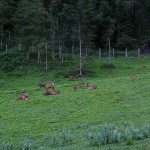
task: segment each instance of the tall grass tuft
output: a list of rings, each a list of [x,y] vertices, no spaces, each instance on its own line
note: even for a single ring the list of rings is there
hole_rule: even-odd
[[[1,150],[15,150],[15,147],[13,143],[11,142],[6,142],[8,143],[4,142],[3,142],[0,147]]]
[[[68,145],[72,143],[73,141],[73,135],[68,131],[63,130],[60,135],[60,139],[61,145]]]
[[[141,131],[133,126],[133,125],[126,127],[124,135],[126,141],[130,140],[128,139],[134,140],[138,140],[143,139],[143,135]]]
[[[146,124],[145,124],[140,128],[141,132],[142,133],[144,138],[149,138],[150,136],[150,125]]]
[[[70,145],[73,141],[73,135],[68,131],[62,130],[62,132],[58,135],[52,135],[50,138],[50,144],[52,147],[61,146]]]
[[[22,143],[22,150],[31,150],[32,148],[32,144],[31,144],[29,139],[25,138]]]
[[[55,147],[59,145],[59,137],[55,136],[57,135],[52,135],[50,138],[50,145],[53,147]]]

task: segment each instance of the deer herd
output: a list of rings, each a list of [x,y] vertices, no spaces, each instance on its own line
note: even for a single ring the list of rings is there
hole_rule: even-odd
[[[44,84],[43,82],[39,84],[40,89],[41,88],[44,88],[46,90],[44,94],[46,96],[50,95],[54,95],[61,94],[61,92],[56,90],[55,91],[55,87],[54,83],[51,82],[51,83]],[[79,84],[73,85],[72,88],[76,90],[77,89],[85,88],[89,90],[96,90],[97,88],[96,86],[92,86],[88,84],[90,83],[81,83]],[[28,94],[24,91],[18,98],[18,100],[28,100],[29,98]],[[133,74],[129,74],[130,80],[128,81],[134,81],[137,77],[137,75]],[[71,78],[69,75],[68,81],[73,80],[73,79],[72,75]],[[52,91],[49,91],[49,89],[52,89]]]
[[[41,88],[44,88],[46,90],[44,94],[46,96],[50,95],[54,95],[61,94],[61,92],[56,90],[55,91],[55,87],[54,83],[51,82],[51,83],[44,84],[43,82],[39,84],[40,89]],[[88,90],[94,90],[98,88],[95,86],[89,86],[89,84],[87,83],[81,83],[79,84],[73,85],[72,88],[74,89],[78,89],[86,87]],[[20,96],[19,95],[18,100],[28,100],[29,98],[28,94],[24,91],[25,92],[22,92]],[[52,89],[50,92],[49,89]]]

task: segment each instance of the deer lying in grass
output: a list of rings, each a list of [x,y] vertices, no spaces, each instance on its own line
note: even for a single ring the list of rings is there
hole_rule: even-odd
[[[86,84],[88,90],[94,90],[98,88],[95,86],[89,86],[89,83]]]
[[[54,90],[54,83],[48,83],[46,84],[40,83],[39,86],[45,88],[47,91],[50,87],[51,88]]]
[[[86,84],[81,82],[80,84],[77,84],[73,86],[72,85],[73,89],[75,89],[84,88],[82,87]]]
[[[78,89],[82,87],[79,83],[78,85],[74,85],[73,88],[74,89]]]
[[[61,92],[59,91],[49,91],[47,90],[44,94],[45,96],[50,95],[54,95],[61,94]]]
[[[28,100],[29,98],[28,94],[25,92],[23,92],[18,98],[18,100]]]

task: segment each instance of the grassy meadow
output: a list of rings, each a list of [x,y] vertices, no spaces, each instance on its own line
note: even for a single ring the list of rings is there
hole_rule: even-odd
[[[82,79],[76,78],[72,81],[68,81],[65,77],[66,71],[78,68],[78,63],[77,62],[69,64],[57,64],[56,68],[54,67],[46,71],[39,66],[24,67],[26,74],[23,76],[18,76],[13,74],[7,75],[6,73],[0,72],[0,149],[9,150],[26,150],[30,149],[37,150],[150,150],[150,127],[149,129],[149,133],[145,138],[142,136],[136,139],[132,138],[127,139],[124,135],[121,141],[100,144],[90,144],[96,134],[100,128],[106,125],[115,126],[121,133],[124,132],[126,127],[133,126],[137,132],[146,124],[150,126],[150,56],[143,56],[139,58],[127,58],[120,57],[112,59],[112,67],[103,64],[107,61],[103,58],[100,62],[96,58],[85,60],[83,67],[89,73],[85,74]],[[63,94],[45,96],[42,94],[46,91],[38,86],[41,81],[47,82],[55,82],[55,90],[60,90]],[[86,88],[74,90],[71,86],[82,82],[99,87],[95,90],[87,90]],[[25,101],[17,100],[17,98],[22,91],[26,91],[29,95],[29,100]],[[133,82],[128,74],[136,74],[137,78]],[[87,135],[92,135],[92,137]]]

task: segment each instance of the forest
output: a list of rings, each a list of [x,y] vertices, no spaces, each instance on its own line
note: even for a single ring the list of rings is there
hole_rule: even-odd
[[[65,50],[69,53],[75,53],[78,49],[87,50],[92,50],[100,48],[107,49],[108,47],[108,38],[111,43],[111,48],[122,50],[126,48],[132,49],[136,48],[141,47],[145,44],[148,48],[150,44],[150,0],[1,0],[0,5],[0,34],[1,44],[0,51],[15,50],[22,49],[27,52],[34,51],[38,51],[38,49],[44,45],[44,48],[48,46],[50,50],[54,53],[56,50],[61,56],[61,52]]]

